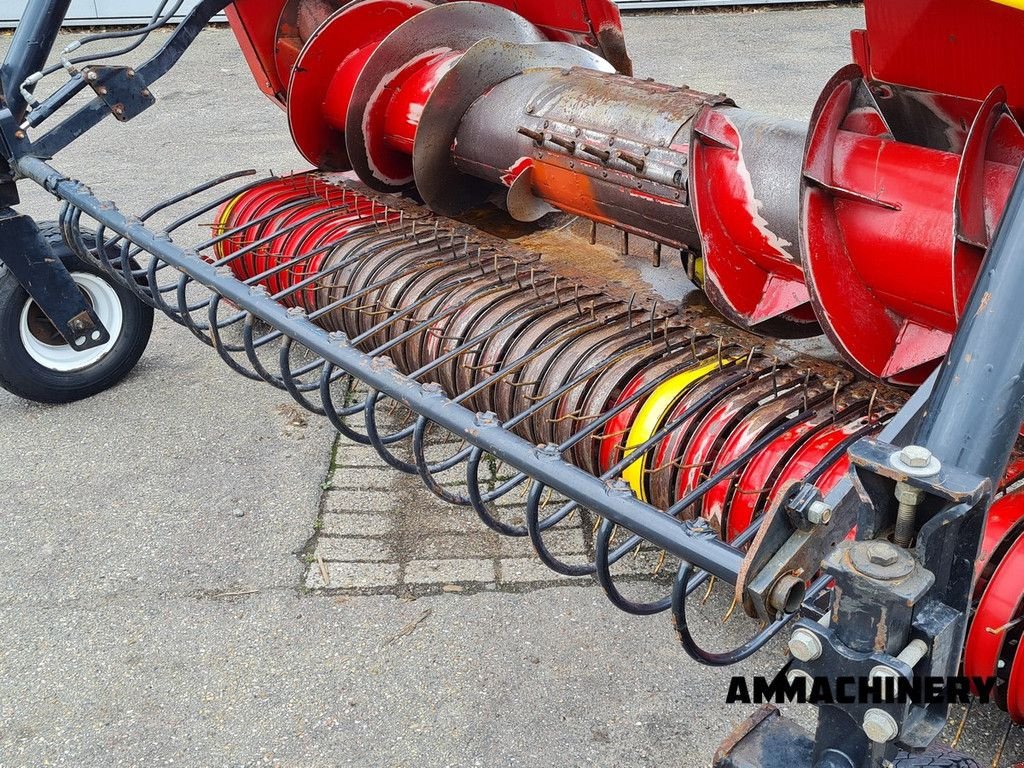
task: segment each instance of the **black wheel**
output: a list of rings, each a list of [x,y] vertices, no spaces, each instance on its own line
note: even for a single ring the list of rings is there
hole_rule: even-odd
[[[923,752],[917,753],[900,753],[892,763],[893,768],[979,768],[979,764],[975,759],[942,745],[936,745]]]
[[[67,403],[93,396],[117,384],[133,369],[147,346],[153,326],[153,309],[140,301],[127,289],[115,283],[99,268],[82,260],[66,246],[55,223],[39,224],[41,233],[67,268],[88,302],[111,334],[110,342],[95,349],[76,351],[62,339],[53,325],[29,296],[9,270],[0,267],[0,386],[22,398],[44,403]],[[86,235],[86,244],[93,246],[93,241]]]

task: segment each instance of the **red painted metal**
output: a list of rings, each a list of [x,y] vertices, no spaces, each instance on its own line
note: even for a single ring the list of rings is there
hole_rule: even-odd
[[[801,221],[805,267],[812,301],[826,333],[851,363],[864,373],[902,385],[919,385],[946,353],[987,245],[1024,155],[1024,134],[1001,105],[998,91],[977,115],[963,155],[895,141],[858,68],[848,66],[829,84],[812,118],[805,169]]]
[[[376,98],[367,105],[363,121],[367,152],[370,164],[377,176],[396,186],[407,184],[413,181],[412,154],[420,116],[437,83],[460,59],[463,52],[442,49],[427,52],[415,58],[378,87]]]
[[[345,146],[345,123],[352,89],[366,61],[385,37],[402,23],[423,10],[433,6],[425,0],[369,0],[343,7],[314,32],[299,55],[289,84],[287,109],[291,134],[296,146],[306,159],[316,167],[329,170],[346,170],[350,168]]]
[[[797,242],[786,241],[765,219],[745,161],[743,139],[738,128],[730,119],[729,111],[707,106],[696,119],[690,155],[690,200],[702,240],[707,292],[715,307],[733,321],[743,326],[755,328],[769,323],[777,331],[785,323],[794,335],[816,335],[820,333],[805,283]]]
[[[1024,71],[1020,66],[1020,48],[1024,35],[1024,15],[1018,10],[984,0],[865,0],[866,30],[853,33],[854,59],[872,80],[905,86],[938,94],[949,94],[981,102],[998,85],[1007,89],[1009,105],[1019,114],[1024,107]]]
[[[992,504],[987,517],[978,557],[976,561],[976,573],[979,577],[985,569],[997,546],[1016,523],[1024,517],[1024,492],[1018,492],[1005,495]]]
[[[998,664],[1005,640],[1008,636],[1007,625],[1021,614],[1021,609],[1024,605],[1024,585],[1020,579],[1024,571],[1021,566],[1024,555],[1024,536],[1019,536],[995,567],[980,599],[975,614],[968,631],[964,657],[964,674],[969,677],[992,678],[998,673]]]

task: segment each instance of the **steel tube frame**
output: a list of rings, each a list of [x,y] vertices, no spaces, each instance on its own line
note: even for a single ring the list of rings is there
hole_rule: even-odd
[[[27,77],[43,68],[51,52],[63,20],[71,4],[71,0],[35,0],[27,4],[21,23],[17,26],[12,42],[0,71],[0,83],[5,104],[18,123],[24,117],[28,106],[20,91],[20,87]]]

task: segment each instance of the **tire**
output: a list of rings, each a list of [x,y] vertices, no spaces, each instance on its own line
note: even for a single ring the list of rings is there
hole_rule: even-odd
[[[115,283],[97,266],[83,261],[65,244],[56,223],[39,224],[40,233],[63,263],[111,334],[111,341],[103,347],[77,352],[64,342],[11,272],[5,268],[0,271],[0,386],[19,397],[36,402],[52,404],[68,403],[87,398],[113,387],[130,373],[146,349],[152,332],[154,312],[127,289]],[[86,235],[84,239],[91,248],[95,243]]]
[[[893,768],[979,768],[979,764],[975,759],[942,745],[936,745],[921,753],[900,753],[892,763]]]

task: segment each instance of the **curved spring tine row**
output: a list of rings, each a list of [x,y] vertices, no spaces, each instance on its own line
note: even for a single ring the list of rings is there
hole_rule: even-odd
[[[212,233],[195,247],[196,256],[331,333],[336,342],[355,345],[373,358],[373,365],[395,368],[438,398],[438,408],[451,401],[478,411],[481,426],[501,426],[537,444],[539,457],[572,462],[605,480],[611,493],[634,493],[646,501],[655,491],[665,512],[710,535],[726,530],[727,514],[704,520],[706,494],[726,488],[724,505],[746,492],[740,470],[763,451],[785,443],[776,470],[768,474],[756,510],[763,511],[788,460],[818,432],[854,418],[836,405],[854,398],[850,376],[836,369],[831,379],[820,364],[805,367],[792,353],[776,358],[747,343],[730,342],[717,330],[699,330],[680,315],[609,296],[600,288],[575,286],[548,271],[534,255],[488,239],[411,206],[387,205],[331,176],[307,174],[257,180],[174,218],[163,231],[167,238],[213,213]],[[100,226],[94,260],[146,302],[163,311],[212,347],[235,372],[286,391],[302,408],[325,416],[347,439],[373,446],[389,466],[420,477],[430,492],[451,503],[471,507],[484,524],[502,535],[529,539],[542,562],[563,576],[596,578],[613,605],[636,615],[673,610],[684,649],[707,664],[743,658],[764,645],[782,626],[777,621],[731,654],[709,654],[694,643],[685,625],[687,597],[708,582],[708,575],[680,562],[671,595],[644,601],[625,597],[613,569],[644,544],[639,537],[598,517],[591,558],[569,562],[554,555],[545,538],[575,515],[593,514],[570,500],[551,504],[551,490],[371,389],[290,338],[178,273],[163,278],[167,265],[120,238],[105,240]],[[814,454],[809,482],[832,478],[851,440],[880,427],[885,418],[867,419]],[[218,179],[148,210],[144,222],[198,196],[215,192],[235,175]],[[62,229],[76,250],[90,251],[81,234],[81,212],[69,207],[61,213]],[[744,547],[757,532],[756,514],[733,542]]]

